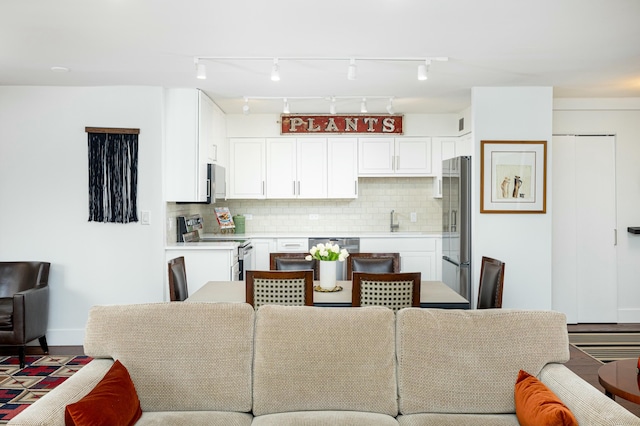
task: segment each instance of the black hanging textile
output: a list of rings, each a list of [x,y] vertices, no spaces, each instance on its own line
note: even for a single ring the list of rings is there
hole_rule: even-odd
[[[137,174],[138,152],[138,134],[133,134],[88,133],[89,192],[89,221],[122,223],[137,222]]]

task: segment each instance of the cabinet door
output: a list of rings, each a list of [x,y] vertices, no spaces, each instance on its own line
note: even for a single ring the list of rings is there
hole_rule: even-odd
[[[165,89],[164,93],[165,111],[165,132],[166,136],[165,159],[166,170],[165,177],[166,201],[207,201],[200,199],[198,182],[200,173],[199,166],[198,129],[198,91],[194,89]],[[203,175],[206,182],[206,167]]]
[[[295,198],[297,193],[296,162],[296,140],[291,138],[271,138],[266,140],[266,152],[267,156],[266,171],[267,178],[266,183],[267,188],[266,193],[267,198]]]
[[[213,124],[214,118],[214,105],[212,100],[202,92],[198,90],[198,166],[197,189],[199,201],[206,201],[210,191],[210,185],[207,174],[207,163],[213,163],[211,156],[214,134]]]
[[[299,138],[297,141],[297,184],[297,194],[298,198],[327,198],[327,140],[324,138]]]
[[[328,185],[327,194],[328,198],[357,198],[358,192],[358,167],[357,154],[358,146],[356,138],[329,138],[327,142],[328,156]]]
[[[401,272],[421,272],[421,280],[431,281],[436,280],[437,275],[436,266],[436,252],[400,252],[401,262]]]
[[[276,243],[274,239],[252,239],[252,244],[254,248],[254,270],[270,270],[270,253],[276,251]]]
[[[473,156],[473,136],[470,132],[468,134],[460,136],[456,142],[456,156]]]
[[[228,198],[259,199],[265,198],[265,140],[261,138],[243,138],[229,140],[230,156],[230,163],[229,186],[230,192]]]
[[[395,146],[395,173],[405,175],[432,175],[432,165],[431,138],[397,138]]]
[[[395,143],[393,138],[359,138],[358,143],[359,147],[358,152],[358,174],[361,176],[371,176],[392,175],[394,172],[394,145]]]

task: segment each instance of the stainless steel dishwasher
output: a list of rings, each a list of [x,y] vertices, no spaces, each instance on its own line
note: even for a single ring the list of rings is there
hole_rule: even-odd
[[[344,237],[322,238],[317,238],[309,238],[309,249],[314,246],[321,243],[326,245],[327,241],[338,245],[340,249],[346,249],[348,253],[359,253],[360,238],[350,237]],[[338,262],[336,270],[336,276],[337,280],[346,280],[346,262],[350,260],[348,259],[344,262]]]

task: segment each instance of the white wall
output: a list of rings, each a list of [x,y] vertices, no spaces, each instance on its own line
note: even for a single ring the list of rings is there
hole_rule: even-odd
[[[491,88],[483,87],[472,89],[472,105],[474,149],[473,172],[474,180],[473,217],[473,300],[477,299],[480,265],[482,256],[497,258],[506,263],[503,302],[503,308],[540,309],[552,309],[551,248],[552,211],[550,185],[552,181],[551,169],[552,159],[549,154],[552,137],[552,89],[548,87],[514,88]],[[547,214],[480,214],[480,144],[481,140],[547,140]]]
[[[51,262],[49,285],[51,294],[48,339],[50,345],[82,345],[88,310],[93,305],[104,304],[152,302],[164,300],[164,205],[162,198],[162,88],[132,87],[78,88],[44,87],[5,87],[0,87],[0,260],[38,260]],[[84,126],[139,128],[138,209],[150,211],[151,225],[102,223],[88,222],[88,187],[87,136]]]
[[[634,235],[627,232],[627,227],[640,225],[640,98],[627,98],[623,99],[558,99],[554,101],[553,134],[615,134],[616,156],[616,217],[618,233],[617,246],[618,322],[640,322],[640,235]]]

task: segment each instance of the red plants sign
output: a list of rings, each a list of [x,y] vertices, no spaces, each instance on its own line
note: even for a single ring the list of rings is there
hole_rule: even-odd
[[[283,114],[281,117],[281,134],[403,134],[403,115],[368,115],[364,114],[356,115],[312,115],[290,114]]]

